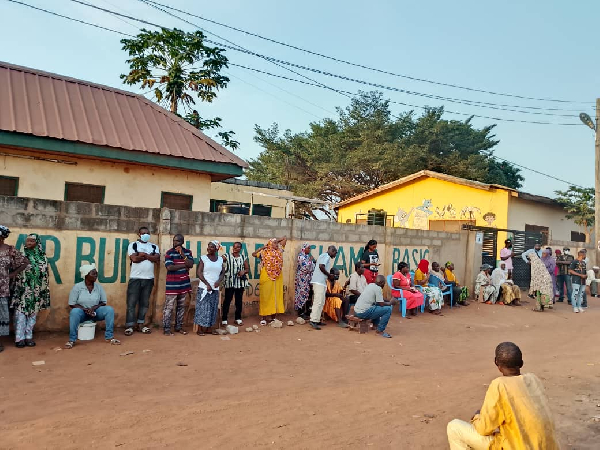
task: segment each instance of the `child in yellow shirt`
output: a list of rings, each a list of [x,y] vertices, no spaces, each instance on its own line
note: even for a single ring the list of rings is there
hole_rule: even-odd
[[[451,450],[467,449],[480,450],[494,449],[513,450],[556,450],[560,448],[556,438],[554,425],[544,388],[540,380],[532,373],[521,375],[520,371],[523,365],[522,354],[518,346],[511,342],[505,342],[497,345],[494,362],[503,376],[493,380],[488,389],[481,410],[476,413],[470,423],[456,419],[449,423],[447,429],[448,438]]]

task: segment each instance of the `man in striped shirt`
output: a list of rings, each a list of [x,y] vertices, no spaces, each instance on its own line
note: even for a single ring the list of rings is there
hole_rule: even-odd
[[[225,295],[222,311],[222,325],[227,325],[229,310],[232,299],[235,297],[235,321],[237,325],[242,325],[242,313],[243,295],[244,291],[248,286],[249,262],[247,257],[241,253],[242,249],[242,242],[234,242],[231,253],[224,254],[223,258],[227,266],[224,279]]]
[[[163,327],[165,335],[171,335],[171,318],[174,307],[176,303],[176,316],[175,331],[184,335],[188,333],[183,330],[183,325],[184,309],[186,296],[191,290],[191,284],[189,274],[189,270],[193,267],[194,261],[191,251],[183,247],[184,239],[184,235],[178,234],[173,237],[173,248],[167,251],[165,257],[165,266],[167,270],[166,279],[166,295],[163,313]]]

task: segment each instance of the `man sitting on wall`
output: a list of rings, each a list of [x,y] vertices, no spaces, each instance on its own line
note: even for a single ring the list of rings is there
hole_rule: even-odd
[[[368,284],[367,280],[364,275],[364,268],[361,262],[357,262],[355,265],[355,271],[351,275],[348,281],[348,289],[350,293],[348,300],[346,314],[349,314],[350,305],[356,303],[359,297],[367,286]]]
[[[105,336],[106,342],[115,345],[120,345],[120,341],[114,338],[114,310],[111,306],[107,306],[107,299],[105,291],[97,281],[98,274],[95,264],[85,265],[80,267],[80,273],[83,281],[74,285],[70,293],[68,303],[71,309],[70,314],[70,329],[69,340],[64,347],[70,350],[74,346],[78,336],[78,329],[80,324],[85,321],[105,321],[106,327]]]
[[[330,271],[331,275],[333,275],[333,279],[327,279],[326,300],[323,310],[325,314],[333,320],[338,322],[338,327],[347,328],[348,326],[345,313],[348,301],[344,293],[344,288],[339,284],[340,271],[334,267]]]

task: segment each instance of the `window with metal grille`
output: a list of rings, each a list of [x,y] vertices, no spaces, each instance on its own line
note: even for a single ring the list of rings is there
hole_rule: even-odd
[[[542,245],[547,245],[549,240],[549,228],[545,226],[532,225],[526,224],[525,227],[525,232],[536,233],[541,233],[542,237],[541,242]]]
[[[79,183],[71,183],[67,182],[65,185],[65,201],[74,201],[94,203],[104,203],[105,190],[105,186],[92,185]]]
[[[191,211],[192,209],[193,196],[184,194],[179,194],[166,192],[162,192],[161,197],[161,207],[165,207],[171,209],[182,210],[186,210]]]
[[[574,242],[586,242],[586,237],[585,233],[583,233],[575,231],[571,231],[571,241]]]
[[[17,196],[18,192],[18,184],[19,178],[14,177],[10,177],[0,176],[0,195],[9,196]]]

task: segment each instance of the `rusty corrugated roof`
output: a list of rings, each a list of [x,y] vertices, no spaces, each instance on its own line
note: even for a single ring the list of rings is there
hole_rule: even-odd
[[[0,130],[66,140],[132,151],[137,151],[173,157],[235,165],[241,167],[248,167],[246,162],[180,118],[142,96],[118,89],[28,68],[0,62]]]

